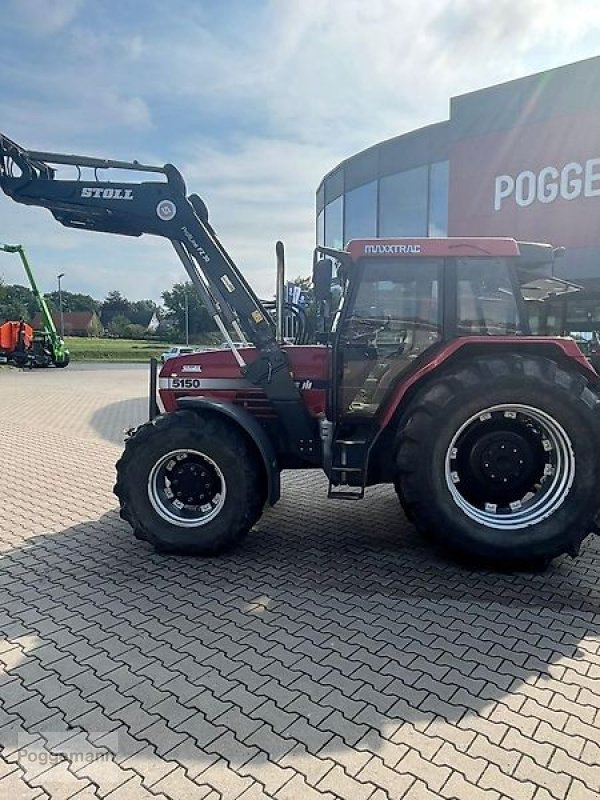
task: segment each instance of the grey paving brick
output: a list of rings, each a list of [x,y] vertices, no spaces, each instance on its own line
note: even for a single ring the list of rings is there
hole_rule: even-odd
[[[138,732],[139,737],[144,739],[151,743],[158,753],[162,756],[186,738],[184,734],[169,727],[164,719],[160,718],[148,727]]]
[[[450,800],[520,800],[520,794],[513,795],[501,794],[494,789],[485,789],[480,786],[473,785],[459,772],[454,772],[441,789],[439,794],[433,796],[447,798]],[[421,800],[419,795],[415,794],[414,800]],[[408,800],[410,793],[403,799]]]
[[[317,755],[310,753],[303,744],[296,744],[293,749],[277,760],[280,766],[288,766],[301,774],[309,785],[315,786],[336,764],[326,752],[326,748]],[[335,752],[339,754],[340,750],[337,748]]]
[[[517,798],[517,800],[531,800],[536,790],[536,785],[531,782],[526,782],[514,778],[500,771],[496,765],[489,764],[486,769],[479,782],[480,787],[484,789],[493,789],[502,795],[511,798]]]
[[[192,737],[199,747],[203,747],[213,741],[228,729],[225,726],[219,725],[210,720],[201,712],[195,712],[192,716],[182,721],[175,726],[176,730]]]
[[[566,773],[568,775],[575,777],[587,786],[591,790],[600,793],[600,763],[588,764],[572,758],[562,750],[556,750],[552,758],[549,766],[553,771]]]
[[[309,786],[303,778],[298,775],[294,777],[277,792],[276,797],[279,800],[298,800],[300,797],[304,800],[334,800],[335,796],[329,793],[324,794],[320,791]]]
[[[381,759],[374,755],[364,768],[356,776],[359,781],[368,782],[380,787],[385,790],[389,797],[393,797],[402,798],[415,781],[414,775],[400,773],[387,767]]]
[[[254,745],[269,755],[269,757],[275,761],[280,759],[295,747],[294,740],[281,736],[274,731],[266,722],[246,739],[246,744],[250,745]]]
[[[105,796],[106,800],[168,800],[164,794],[157,795],[152,792],[143,786],[142,780],[139,776],[135,776]]]
[[[286,730],[299,719],[299,715],[291,713],[279,708],[273,701],[269,699],[248,714],[249,716],[260,722],[264,721],[270,725],[277,733],[281,733]]]
[[[236,738],[231,730],[227,730],[220,736],[209,744],[205,746],[205,750],[209,753],[215,754],[222,758],[226,759],[231,769],[239,772],[241,767],[256,757],[260,752],[257,747],[245,743]]]
[[[202,772],[197,778],[198,782],[206,783],[216,790],[224,800],[236,800],[247,789],[252,785],[252,778],[248,777],[243,777],[229,767],[227,762],[223,759],[220,759]]]
[[[249,776],[255,779],[263,786],[268,794],[272,796],[276,794],[286,784],[298,774],[295,770],[283,767],[272,761],[264,753],[260,753],[237,770],[242,775]]]
[[[331,739],[334,731],[330,730],[322,730],[312,725],[302,717],[300,717],[281,733],[285,737],[297,741],[303,744],[309,752],[315,754]]]
[[[354,746],[364,736],[369,732],[368,726],[356,723],[346,718],[339,711],[335,710],[323,720],[319,723],[318,728],[323,731],[329,731],[341,737],[347,745]]]
[[[180,766],[152,786],[153,793],[159,792],[174,800],[179,800],[179,798],[185,798],[185,800],[204,800],[210,795],[213,790],[211,786],[197,783],[189,778],[186,774],[184,769]]]
[[[317,788],[323,791],[329,791],[336,796],[343,798],[343,800],[368,800],[373,794],[377,787],[372,783],[363,783],[347,775],[345,771],[340,767],[336,766],[322,779]]]

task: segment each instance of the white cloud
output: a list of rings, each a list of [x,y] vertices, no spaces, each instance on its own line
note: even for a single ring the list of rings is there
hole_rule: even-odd
[[[60,32],[76,17],[83,5],[83,0],[7,0],[8,11],[12,20],[22,29],[39,36],[48,36]]]

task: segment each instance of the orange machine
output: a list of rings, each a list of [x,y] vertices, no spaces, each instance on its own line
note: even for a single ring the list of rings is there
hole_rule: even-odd
[[[31,326],[25,322],[13,321],[8,321],[0,326],[0,355],[4,356],[6,360],[12,360],[16,354],[24,355],[31,347],[33,339],[33,330]]]

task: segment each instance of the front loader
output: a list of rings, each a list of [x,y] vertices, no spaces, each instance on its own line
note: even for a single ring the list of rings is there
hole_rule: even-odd
[[[188,193],[182,176],[173,165],[156,166],[26,150],[0,136],[0,188],[17,202],[45,207],[65,226],[137,236],[147,233],[168,238],[230,348],[169,359],[157,378],[162,413],[151,396],[152,419],[131,432],[117,466],[116,494],[135,535],[163,551],[215,555],[237,544],[257,522],[266,503],[275,504],[280,496],[280,474],[283,469],[323,469],[329,481],[328,497],[349,501],[361,500],[368,485],[393,483],[405,512],[417,527],[449,549],[492,564],[543,563],[563,553],[576,554],[584,537],[595,529],[600,502],[596,486],[600,456],[600,379],[571,339],[531,336],[521,285],[552,272],[553,247],[491,238],[357,240],[342,250],[317,247],[312,265],[319,312],[317,345],[283,345],[273,321],[215,235],[203,200]],[[64,165],[77,167],[78,180],[61,177]]]

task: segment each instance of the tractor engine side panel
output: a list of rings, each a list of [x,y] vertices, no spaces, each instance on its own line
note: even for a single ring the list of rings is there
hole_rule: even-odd
[[[269,420],[277,419],[275,413],[263,390],[249,382],[243,375],[231,351],[227,349],[203,351],[167,360],[160,371],[158,385],[161,403],[167,412],[176,410],[178,400],[183,397],[201,396],[234,404],[242,407],[258,419]],[[290,346],[284,348],[288,356],[291,370],[311,416],[316,417],[325,412],[329,385],[329,350],[323,346]],[[248,347],[239,350],[246,364],[256,359],[256,348]]]

